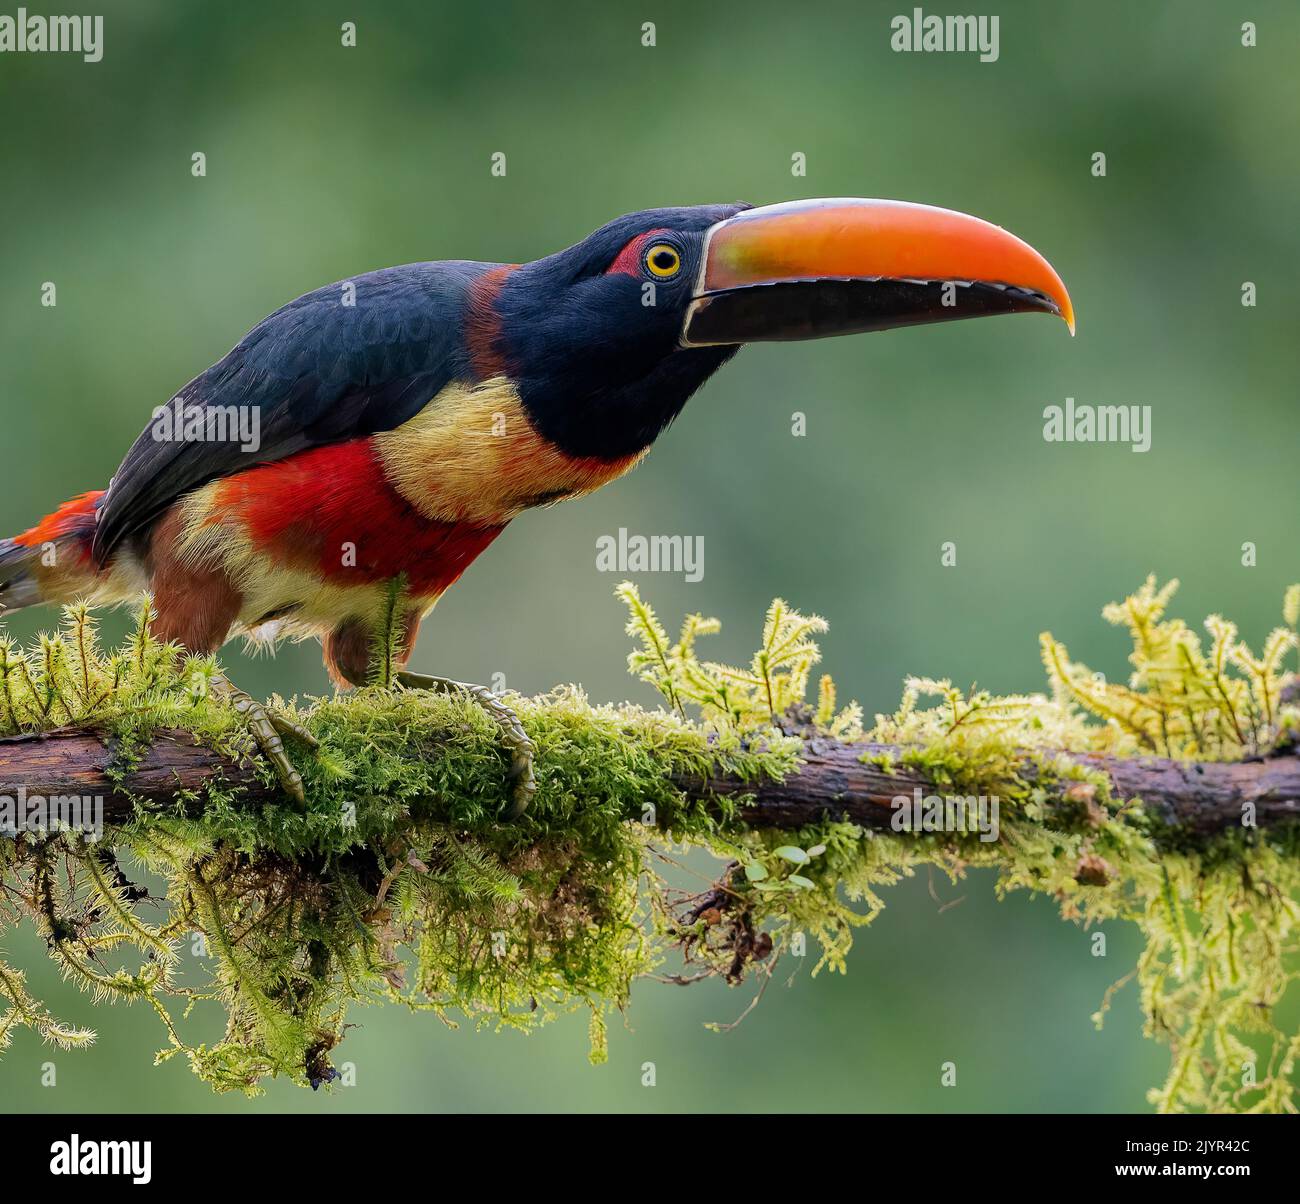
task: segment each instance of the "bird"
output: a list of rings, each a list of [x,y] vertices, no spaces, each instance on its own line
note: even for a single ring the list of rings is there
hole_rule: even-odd
[[[379,617],[396,581],[401,583],[397,687],[465,693],[496,720],[511,757],[503,821],[522,816],[535,789],[532,744],[512,708],[485,687],[407,671],[418,629],[439,598],[522,511],[588,494],[633,470],[698,389],[748,342],[803,340],[1008,313],[1045,311],[1075,327],[1071,300],[1058,274],[1037,250],[999,226],[955,210],[891,199],[817,198],[754,207],[742,202],[650,209],[617,217],[565,250],[522,264],[445,260],[374,270],[306,293],[259,321],[226,355],[157,407],[106,488],[82,493],[0,546],[0,610],[77,600],[113,606],[152,595],[154,634],[197,656],[211,654],[237,634],[262,642],[317,637],[329,676],[339,688],[365,685]],[[289,794],[302,803],[305,787],[283,740],[315,741],[296,720],[253,699],[221,673],[212,686],[238,710]]]

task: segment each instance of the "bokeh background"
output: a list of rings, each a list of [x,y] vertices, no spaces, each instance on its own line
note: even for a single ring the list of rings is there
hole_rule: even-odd
[[[719,656],[746,657],[772,595],[829,618],[825,664],[870,713],[893,708],[907,672],[1013,691],[1041,686],[1036,634],[1047,627],[1108,676],[1124,673],[1125,642],[1097,613],[1152,572],[1183,579],[1177,606],[1191,620],[1220,609],[1260,639],[1300,569],[1295,543],[1300,9],[1288,2],[1000,3],[1000,56],[892,53],[889,22],[902,3],[429,3],[424,0],[306,0],[278,3],[106,2],[103,62],[49,54],[0,58],[0,296],[1,532],[19,531],[66,496],[104,484],[151,411],[279,304],[317,285],[373,268],[429,258],[523,261],[572,243],[615,214],[656,205],[843,195],[898,197],[959,208],[1004,224],[1046,253],[1072,290],[1080,333],[1029,315],[815,343],[750,347],[696,398],[639,471],[589,499],[519,518],[426,622],[415,667],[531,691],[576,679],[597,699],[650,698],[624,671],[623,616],[594,560],[596,537],[619,529],[704,536],[704,581],[647,573],[638,583],[667,620],[696,609],[724,618]],[[956,886],[919,879],[888,893],[889,910],[858,939],[847,977],[783,980],[735,1033],[705,1031],[743,1009],[748,992],[644,984],[603,1068],[589,1068],[581,1016],[529,1037],[447,1029],[396,1007],[362,1009],[340,1057],[356,1064],[356,1087],[316,1096],[280,1085],[259,1100],[210,1096],[180,1061],[151,1067],[161,1032],[145,1010],[99,1009],[54,975],[30,933],[3,940],[58,1012],[99,1028],[91,1053],[55,1054],[24,1032],[0,1063],[0,1110],[1136,1110],[1165,1069],[1167,1051],[1143,1040],[1132,986],[1097,1033],[1088,1017],[1138,951],[1134,932],[1112,925],[1105,959],[1043,899],[994,902],[988,876]],[[1153,407],[1153,448],[1044,443],[1042,409],[1064,400]],[[253,692],[321,692],[325,681],[314,645],[253,662],[231,646],[230,669]],[[49,612],[15,615],[8,626],[25,637],[51,621]],[[942,1061],[957,1062],[958,1086],[938,1086]],[[1241,47],[1241,21],[1257,22],[1259,46]],[[342,21],[358,23],[357,48],[340,46]],[[942,542],[957,542],[958,566],[940,567]],[[57,283],[57,308],[40,306],[42,282]],[[1241,282],[1257,283],[1258,306],[1242,308]],[[57,1063],[57,1087],[39,1085],[44,1061]],[[807,437],[791,437],[792,412],[807,414]],[[193,152],[207,154],[207,178],[190,175]],[[494,151],[507,153],[505,179],[488,171]],[[1257,544],[1258,566],[1242,567],[1242,542]],[[1108,155],[1105,179],[1089,172],[1094,151]],[[793,152],[807,155],[807,177],[791,177]],[[657,1087],[640,1085],[646,1060],[657,1063]],[[644,21],[656,22],[657,46],[641,45]]]

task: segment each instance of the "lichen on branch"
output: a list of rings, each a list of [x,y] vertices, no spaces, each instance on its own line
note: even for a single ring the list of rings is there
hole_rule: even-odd
[[[773,602],[749,666],[701,661],[696,646],[718,623],[690,615],[675,642],[631,585],[619,587],[635,643],[628,667],[662,694],[664,709],[594,705],[572,685],[537,698],[509,697],[537,746],[538,796],[520,824],[501,825],[506,759],[494,724],[472,700],[391,687],[392,647],[376,646],[377,684],[344,696],[285,703],[321,743],[316,755],[296,754],[308,788],[305,809],[278,795],[234,712],[207,692],[216,664],[153,640],[147,607],[121,650],[102,652],[89,610],[68,607],[62,628],[26,650],[0,640],[0,735],[91,728],[112,751],[111,774],[128,791],[132,768],[162,730],[182,729],[235,765],[257,764],[267,789],[254,793],[216,772],[161,806],[137,798],[133,814],[98,843],[72,831],[0,837],[0,928],[33,921],[65,974],[98,998],[148,1005],[160,1015],[166,1042],[159,1059],[181,1055],[214,1088],[253,1091],[269,1075],[315,1086],[332,1079],[331,1059],[353,1004],[388,999],[480,1024],[526,1029],[573,1008],[590,1014],[593,1059],[603,1057],[606,1020],[627,1007],[635,981],[648,975],[765,984],[792,942],[815,936],[822,950],[814,969],[844,970],[853,934],[883,908],[882,889],[928,864],[957,879],[972,866],[995,869],[999,893],[1022,888],[1054,896],[1066,918],[1089,924],[1118,917],[1138,923],[1148,943],[1135,973],[1150,1035],[1172,1046],[1171,1075],[1150,1097],[1160,1109],[1293,1110],[1297,1040],[1273,1019],[1295,976],[1300,863],[1295,826],[1239,829],[1195,844],[1182,841],[1138,798],[1120,797],[1086,754],[1158,753],[1191,761],[1291,756],[1299,712],[1285,697],[1300,591],[1288,591],[1283,622],[1256,657],[1223,619],[1208,620],[1209,647],[1165,611],[1174,587],[1151,582],[1105,615],[1130,631],[1134,672],[1125,686],[1108,684],[1043,636],[1050,693],[1001,697],[911,678],[898,708],[865,731],[857,704],[839,707],[829,676],[806,702],[824,622]],[[898,747],[881,767],[901,778],[918,770],[945,795],[997,797],[997,840],[969,831],[878,831],[832,815],[783,831],[746,823],[747,794],[682,789],[683,781],[772,783],[799,773],[809,739]],[[28,992],[20,972],[0,961],[0,1048],[19,1027],[65,1046],[87,1043],[93,1035],[63,1025]],[[725,862],[712,888],[685,896],[665,883],[666,849],[701,846]],[[190,1036],[217,1009],[227,1017],[223,1035],[205,1044]]]

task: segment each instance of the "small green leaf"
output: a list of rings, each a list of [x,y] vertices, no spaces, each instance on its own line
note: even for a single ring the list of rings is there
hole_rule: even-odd
[[[768,872],[765,866],[757,862],[745,864],[744,869],[747,880],[751,882],[760,882],[768,877]]]
[[[819,856],[826,851],[826,846],[823,844],[818,844],[808,849],[807,851],[809,858]]]
[[[790,875],[787,881],[803,889],[808,890],[816,889],[813,881],[803,876],[797,875]]]
[[[797,865],[806,864],[809,860],[809,855],[801,848],[794,846],[781,846],[774,850],[775,854],[785,860]]]

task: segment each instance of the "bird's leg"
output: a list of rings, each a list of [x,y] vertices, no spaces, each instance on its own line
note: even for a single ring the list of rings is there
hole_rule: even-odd
[[[514,757],[506,780],[512,784],[510,809],[503,816],[510,821],[524,815],[536,788],[533,765],[535,746],[525,731],[517,714],[486,687],[403,670],[396,674],[397,683],[409,689],[423,689],[445,694],[463,694],[477,702],[500,727],[506,745]]]
[[[229,703],[243,719],[262,753],[272,765],[285,791],[300,805],[306,805],[303,779],[288,757],[282,736],[292,736],[313,749],[318,747],[318,742],[308,730],[287,716],[269,710],[245,691],[236,686],[223,674],[218,673],[211,679],[210,692]]]

